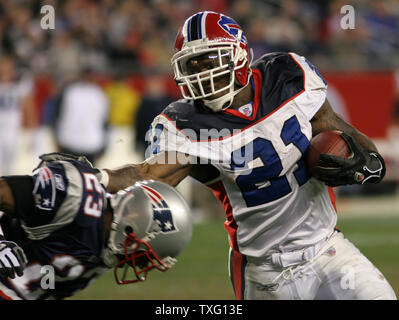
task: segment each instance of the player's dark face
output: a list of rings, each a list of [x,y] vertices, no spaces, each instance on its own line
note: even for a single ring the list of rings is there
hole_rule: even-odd
[[[222,54],[221,59],[219,57],[217,52],[213,53],[211,52],[198,56],[194,57],[188,60],[186,67],[188,75],[197,74],[202,72],[205,73],[199,77],[203,79],[209,77],[209,73],[205,72],[217,68],[222,66],[220,65],[227,65],[229,62],[229,53]],[[228,85],[230,81],[230,73],[214,77],[214,89],[215,91]],[[205,93],[211,92],[211,80],[202,80],[201,83]],[[226,93],[223,91],[209,98],[214,99],[220,97]],[[199,85],[194,83],[194,87],[200,92]]]

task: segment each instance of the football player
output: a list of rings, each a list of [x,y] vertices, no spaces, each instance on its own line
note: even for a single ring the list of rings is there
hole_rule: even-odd
[[[158,181],[142,181],[122,190],[111,197],[96,178],[96,171],[84,157],[77,157],[56,153],[42,156],[42,161],[32,175],[18,176],[5,176],[0,179],[0,209],[5,213],[0,221],[4,234],[0,241],[0,299],[61,299],[68,297],[81,290],[110,268],[114,268],[115,277],[118,284],[127,284],[145,280],[149,271],[155,269],[166,271],[174,264],[177,256],[189,242],[192,232],[192,220],[190,212],[182,196],[170,186]]]
[[[143,163],[126,165],[113,170],[101,169],[102,179],[109,191],[113,192],[142,179],[156,179],[175,186],[187,176],[193,177],[209,187],[224,206],[226,217],[225,227],[228,233],[231,250],[229,262],[230,276],[237,299],[395,299],[395,293],[387,281],[368,259],[353,246],[336,227],[337,218],[331,186],[381,182],[385,173],[385,163],[372,141],[334,112],[326,99],[327,84],[315,66],[305,58],[295,53],[274,52],[266,54],[252,63],[252,55],[244,32],[234,20],[222,14],[213,12],[199,12],[188,18],[177,34],[172,65],[176,81],[180,88],[184,99],[171,103],[151,124],[149,156]],[[321,132],[328,130],[341,130],[353,153],[353,157],[343,160],[325,154],[320,157],[334,169],[318,168],[320,180],[310,177],[303,159],[311,138]]]

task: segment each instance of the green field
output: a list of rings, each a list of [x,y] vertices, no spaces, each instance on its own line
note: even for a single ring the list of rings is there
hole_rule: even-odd
[[[203,223],[195,226],[193,238],[186,250],[181,255],[177,264],[171,269],[165,273],[153,271],[149,274],[147,281],[137,284],[120,286],[115,283],[112,272],[105,274],[88,288],[76,295],[73,299],[102,299],[161,300],[165,299],[174,300],[201,300],[234,299],[234,297],[228,275],[227,264],[228,247],[227,234],[223,227],[223,220]],[[381,215],[381,218],[340,218],[338,226],[345,235],[381,270],[393,287],[399,297],[399,217]]]

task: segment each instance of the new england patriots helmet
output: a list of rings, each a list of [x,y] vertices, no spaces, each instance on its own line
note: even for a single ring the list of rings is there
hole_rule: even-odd
[[[155,269],[166,271],[176,262],[176,258],[183,250],[192,238],[193,222],[189,207],[182,196],[172,187],[160,181],[149,180],[140,182],[113,195],[109,201],[114,211],[108,243],[103,259],[105,264],[109,267],[114,267],[115,280],[119,284],[127,284],[145,280],[149,271]],[[135,274],[132,274],[132,267]]]
[[[175,80],[179,87],[184,98],[192,100],[201,99],[205,106],[216,112],[226,109],[231,105],[235,95],[249,83],[251,72],[250,66],[253,56],[248,47],[247,39],[241,27],[231,18],[225,15],[209,11],[197,13],[188,18],[180,29],[177,35],[174,48],[175,52],[171,60],[174,73]],[[220,88],[216,83],[224,76],[229,78]],[[223,96],[211,97],[226,92]],[[206,60],[205,66],[199,62]]]

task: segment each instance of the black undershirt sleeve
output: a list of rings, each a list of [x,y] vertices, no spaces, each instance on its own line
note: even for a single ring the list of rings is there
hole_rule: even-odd
[[[34,201],[32,193],[33,189],[33,181],[32,176],[28,175],[15,175],[11,176],[4,176],[0,178],[4,179],[9,186],[13,195],[15,204],[15,210],[14,215],[23,219],[26,219],[34,210]]]

